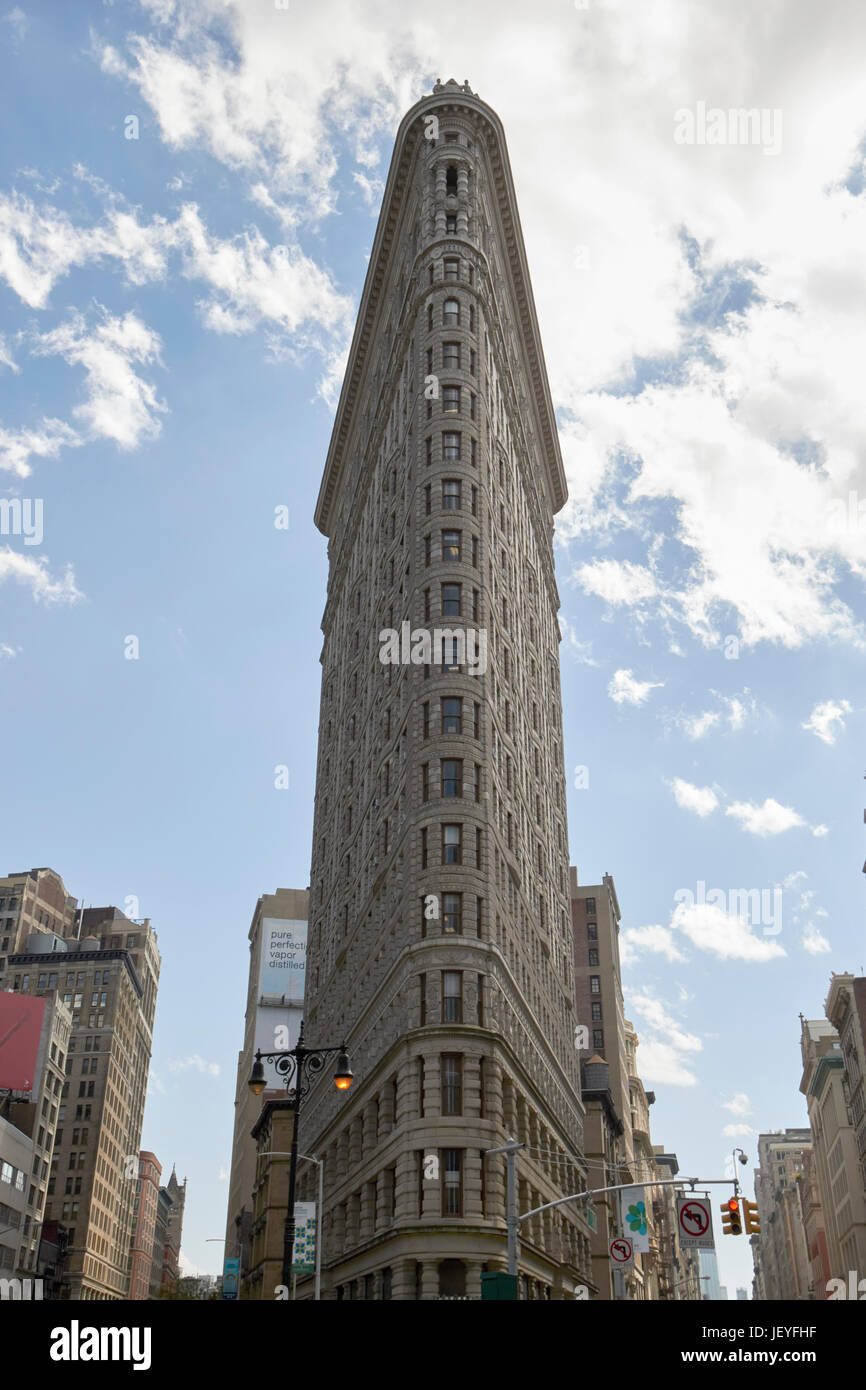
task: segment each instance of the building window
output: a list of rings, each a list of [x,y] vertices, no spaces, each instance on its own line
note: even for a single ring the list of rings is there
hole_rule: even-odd
[[[460,412],[460,386],[445,386],[442,393],[443,407],[442,405],[443,412],[452,414]]]
[[[442,1194],[442,1216],[461,1216],[463,1196],[462,1185],[462,1150],[450,1149],[442,1151],[440,1169],[443,1175]]]
[[[461,557],[461,545],[462,533],[459,531],[442,531],[442,559],[446,561],[460,561]],[[473,539],[473,554],[474,552],[474,537]]]
[[[424,538],[424,546],[425,566],[430,566],[432,557],[431,548],[431,537],[428,533]]]
[[[602,1029],[593,1029],[593,1048],[598,1051],[604,1050],[604,1035]]]
[[[462,796],[463,767],[462,760],[452,759],[441,759],[441,796],[445,798]]]
[[[481,799],[481,765],[475,763],[474,768],[474,800],[479,803]]]
[[[444,258],[444,280],[459,280],[459,258]],[[454,230],[456,230],[456,216],[454,220],[455,223]]]
[[[441,699],[441,728],[442,734],[462,734],[462,699],[451,697]]]
[[[460,305],[457,299],[450,298],[444,301],[443,310],[443,326],[460,326]]]
[[[591,1022],[602,1022],[602,1007],[600,1002],[593,1002],[591,1005]]]
[[[426,1016],[426,974],[422,972],[419,976],[419,1026],[425,1026],[427,1021]],[[423,1059],[419,1059],[421,1063],[422,1079],[423,1077]],[[422,898],[422,910],[424,901]],[[423,1094],[423,1084],[422,1086],[422,1096]]]
[[[430,515],[431,511],[431,484],[428,483],[424,488],[425,502],[425,515]]]
[[[597,922],[591,922],[587,924],[587,936],[589,941],[596,941],[598,936],[597,929]]]
[[[590,990],[591,994],[600,994],[600,976],[590,976]]]
[[[424,763],[421,768],[422,780],[422,801],[429,801],[429,763]]]
[[[443,898],[443,933],[448,934],[462,934],[462,893],[444,893]]]
[[[588,963],[590,967],[597,967],[599,964],[599,955],[598,950],[590,947],[588,955],[589,955]]]
[[[441,1054],[441,1114],[448,1116],[457,1116],[462,1115],[462,1072],[463,1060],[462,1055],[452,1054]]]
[[[441,616],[461,616],[462,606],[462,584],[442,584],[441,589]],[[424,616],[430,617],[429,613]]]
[[[421,868],[426,869],[428,865],[428,832],[426,827],[421,829]]]
[[[471,542],[471,562],[474,568],[478,568],[479,564],[479,542],[477,537],[473,536]]]
[[[462,864],[462,826],[458,824],[442,824],[442,864]]]
[[[588,916],[594,916],[596,913],[596,901],[594,897],[585,899],[585,911]]]
[[[443,461],[448,462],[459,462],[461,458],[461,436],[459,432],[445,432],[442,437],[443,443]]]
[[[459,370],[461,365],[461,346],[459,342],[445,342],[443,345],[443,356],[442,360],[444,369],[454,369]]]
[[[443,1022],[462,1023],[462,972],[445,971],[442,975],[442,1014]]]
[[[461,484],[459,480],[449,479],[445,479],[442,483],[442,504],[443,510],[457,510],[461,509]]]
[[[432,438],[428,436],[425,440],[425,461],[428,468],[432,463]]]

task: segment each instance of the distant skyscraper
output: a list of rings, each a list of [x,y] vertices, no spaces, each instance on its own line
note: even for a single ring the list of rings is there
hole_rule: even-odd
[[[566,500],[566,486],[503,128],[490,106],[452,79],[412,108],[399,128],[316,512],[329,554],[311,891],[306,1033],[309,1045],[348,1042],[357,1081],[347,1096],[336,1094],[327,1071],[311,1090],[301,1117],[301,1148],[325,1156],[324,1297],[409,1299],[480,1295],[481,1273],[505,1266],[505,1159],[483,1155],[512,1134],[527,1144],[517,1159],[521,1211],[586,1186],[574,1000],[553,519]],[[522,1226],[521,1296],[569,1298],[577,1285],[593,1286],[589,1229],[582,1210],[564,1205]],[[315,1195],[311,1172],[303,1195]]]
[[[141,1136],[160,966],[156,935],[148,920],[132,921],[115,907],[85,909],[74,922],[81,935],[51,941],[46,952],[44,934],[56,932],[54,925],[38,922],[23,949],[8,957],[0,986],[21,993],[60,999],[70,1012],[72,1024],[45,1205],[45,1220],[58,1221],[70,1232],[61,1295],[73,1299],[125,1299],[128,1295]]]

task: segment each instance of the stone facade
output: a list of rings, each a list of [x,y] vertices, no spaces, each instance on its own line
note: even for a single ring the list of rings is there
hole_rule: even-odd
[[[426,1298],[479,1296],[481,1271],[505,1266],[505,1158],[483,1155],[511,1135],[527,1143],[518,1160],[520,1211],[586,1186],[573,986],[553,518],[565,501],[566,488],[502,126],[493,110],[452,80],[413,107],[399,129],[317,508],[316,523],[330,540],[311,890],[306,1025],[309,1046],[348,1042],[356,1080],[348,1095],[336,1094],[327,1071],[303,1102],[301,1147],[325,1157],[324,1297]],[[534,1219],[522,1229],[521,1274],[530,1297],[570,1297],[578,1284],[592,1285],[589,1233],[583,1214],[565,1206]],[[469,630],[486,643],[486,660],[473,663],[451,641]],[[384,664],[382,631],[399,634],[400,662]],[[436,627],[451,631],[443,650],[424,650]]]

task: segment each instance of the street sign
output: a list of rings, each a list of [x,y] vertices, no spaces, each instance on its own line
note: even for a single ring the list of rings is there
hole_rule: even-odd
[[[634,1266],[634,1250],[631,1240],[625,1237],[615,1237],[610,1242],[609,1251],[610,1259],[615,1268],[625,1269]]]
[[[690,1197],[677,1197],[677,1214],[679,1241],[682,1248],[714,1249],[714,1244],[711,1219],[710,1198]]]

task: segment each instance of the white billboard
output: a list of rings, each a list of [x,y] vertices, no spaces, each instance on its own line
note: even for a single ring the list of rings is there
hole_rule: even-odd
[[[262,924],[262,937],[259,979],[259,996],[299,1005],[303,1004],[305,984],[307,939],[307,921],[265,918]]]

